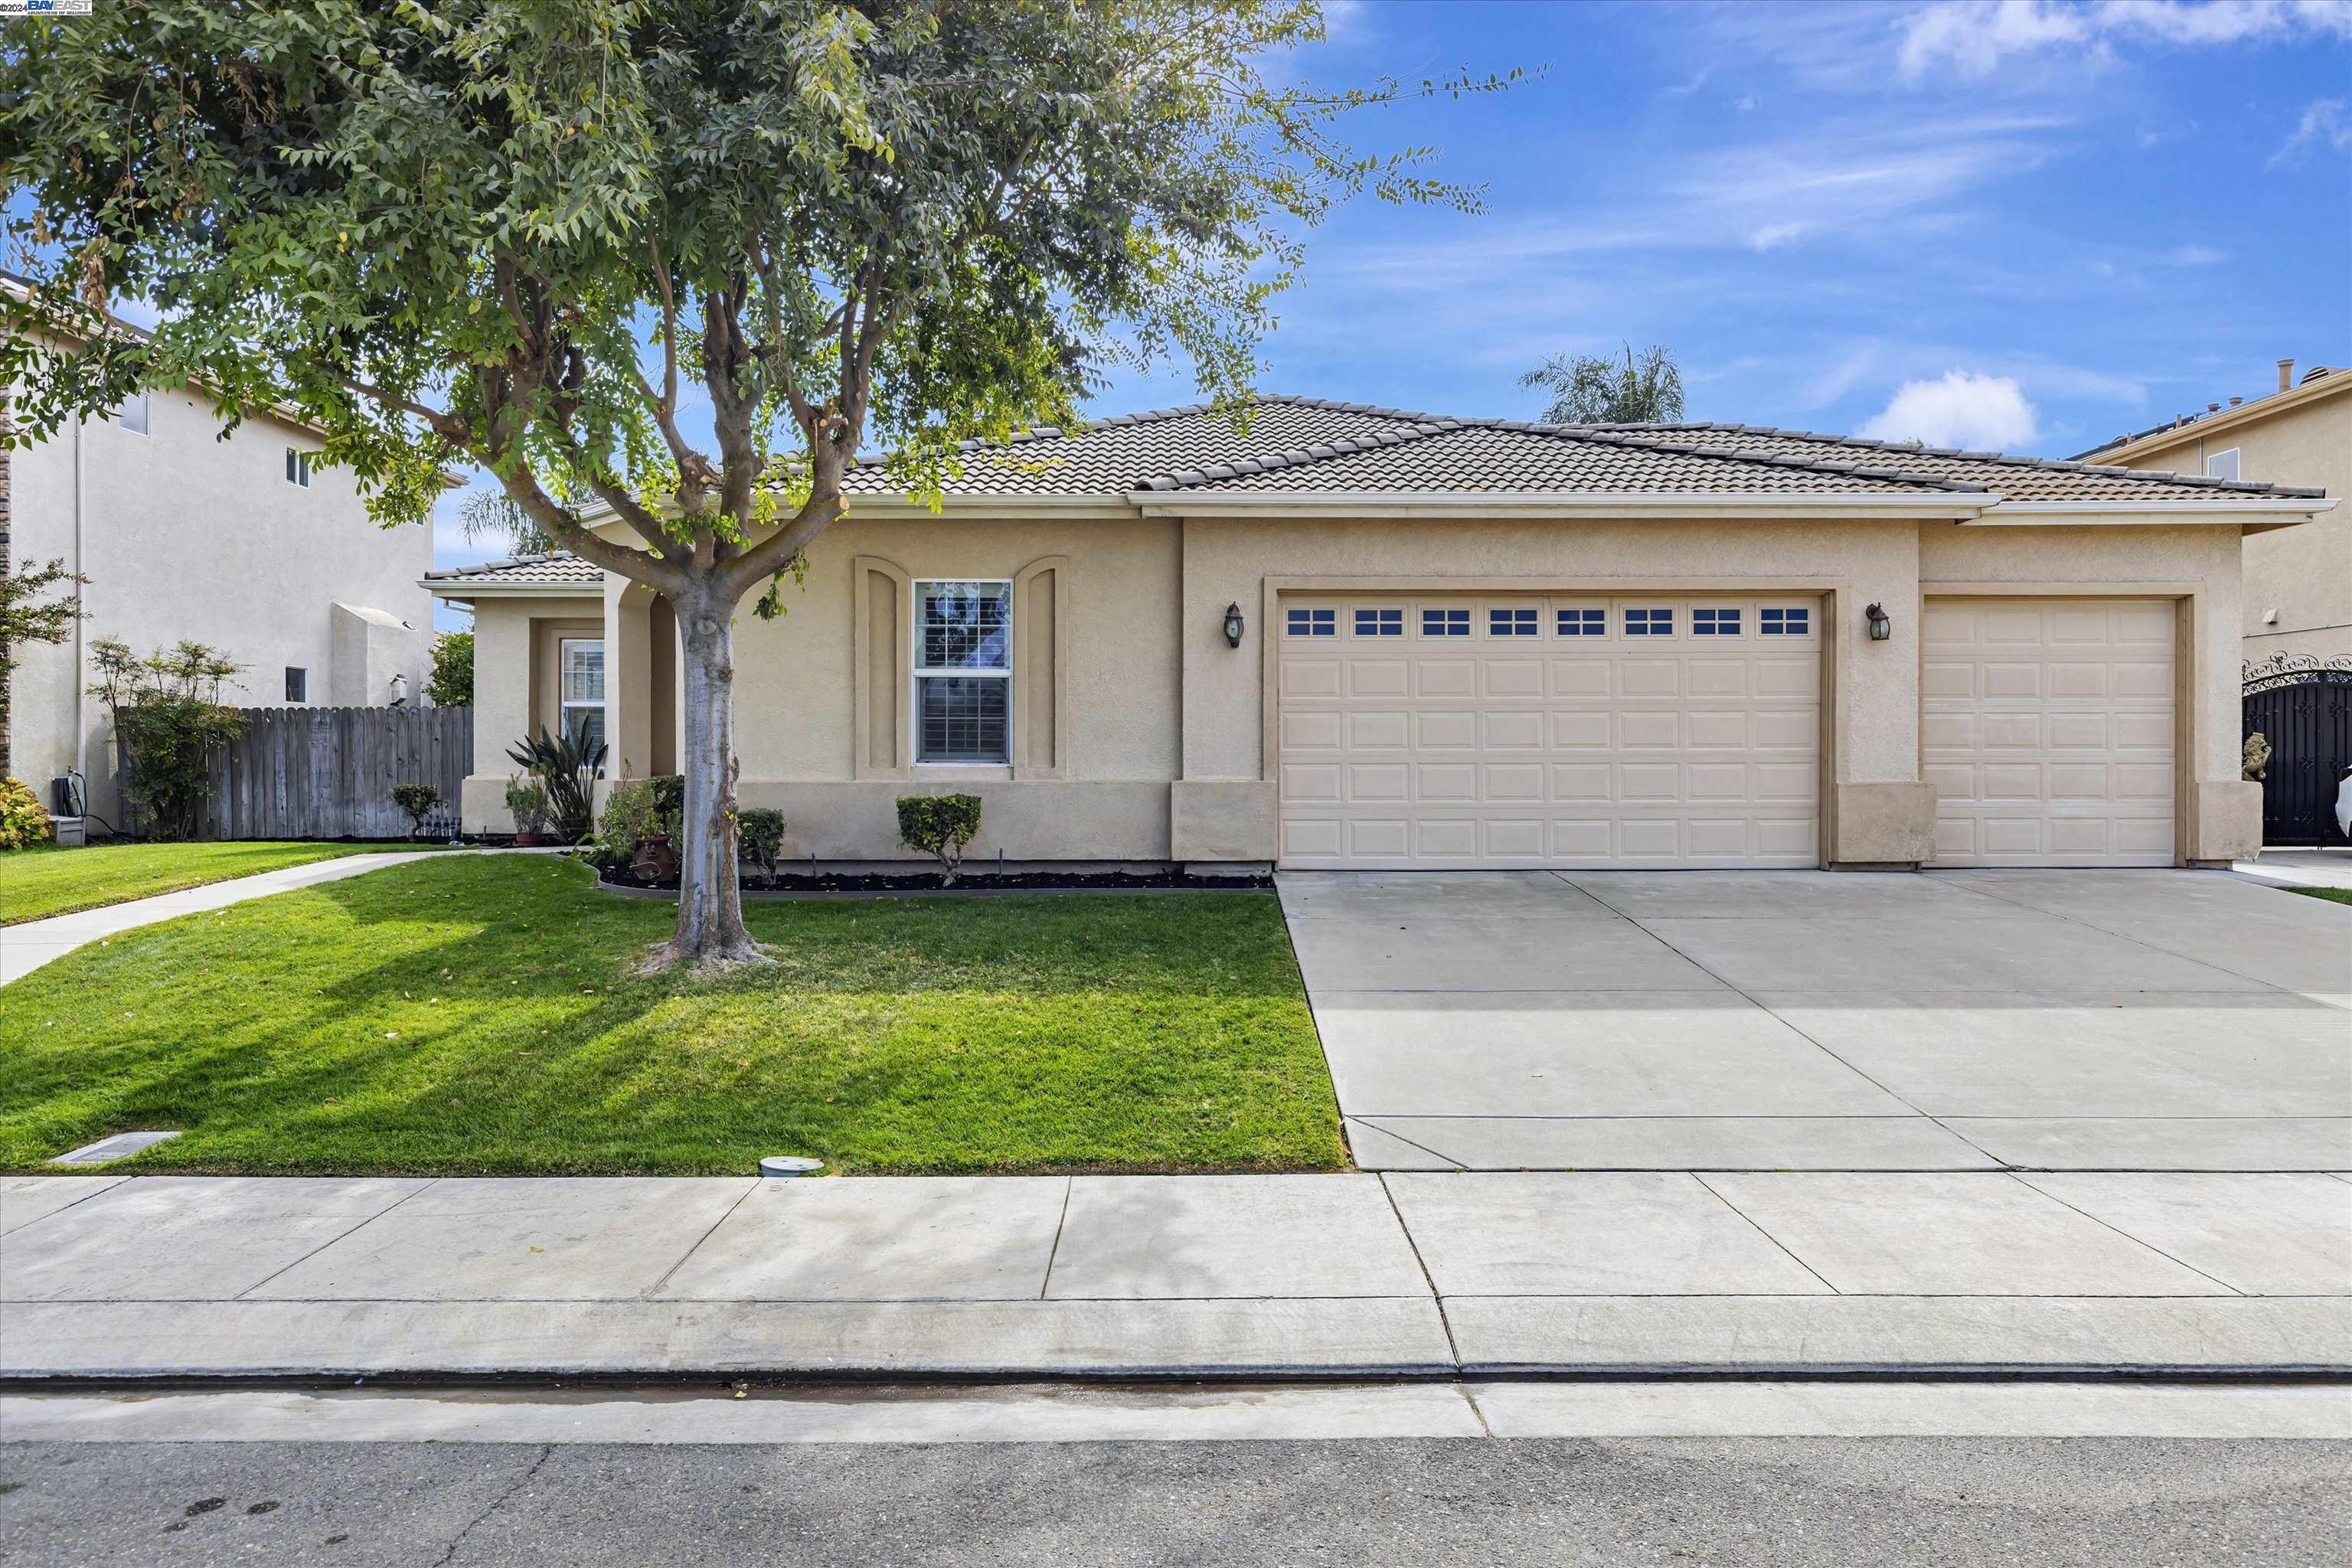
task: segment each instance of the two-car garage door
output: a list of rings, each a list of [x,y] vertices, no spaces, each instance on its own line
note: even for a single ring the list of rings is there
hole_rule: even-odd
[[[1290,868],[1808,867],[1817,864],[1822,634],[1819,599],[1807,595],[1672,597],[1360,595],[1284,598],[1278,626],[1278,755],[1282,863]]]

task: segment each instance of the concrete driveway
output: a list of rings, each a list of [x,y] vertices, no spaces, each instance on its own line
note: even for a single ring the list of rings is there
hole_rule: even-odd
[[[2210,871],[2079,871],[1283,874],[1279,889],[1358,1162],[1372,1169],[2352,1171],[2352,910]]]

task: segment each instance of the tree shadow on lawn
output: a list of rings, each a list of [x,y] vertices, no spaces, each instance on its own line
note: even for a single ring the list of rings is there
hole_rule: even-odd
[[[484,858],[414,865],[173,921],[74,955],[1,992],[0,1060],[0,1158],[19,1168],[104,1132],[134,1126],[184,1127],[189,1134],[140,1157],[148,1170],[744,1173],[761,1153],[802,1152],[862,1170],[1316,1169],[1344,1165],[1334,1101],[1276,902],[1266,894],[801,901],[755,910],[750,923],[778,961],[719,975],[639,975],[635,965],[670,924],[667,908],[595,893],[583,867],[536,858]]]

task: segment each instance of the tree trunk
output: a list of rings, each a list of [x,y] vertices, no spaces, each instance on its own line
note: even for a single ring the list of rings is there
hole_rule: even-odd
[[[700,963],[743,962],[762,956],[742,924],[738,858],[738,824],[733,789],[731,607],[707,603],[676,605],[683,646],[684,700],[681,762],[684,782],[679,909],[675,934],[659,956],[665,961]]]

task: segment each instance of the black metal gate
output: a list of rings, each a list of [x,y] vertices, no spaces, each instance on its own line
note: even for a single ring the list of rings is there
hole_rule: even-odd
[[[2243,701],[2243,733],[2262,732],[2273,750],[2263,778],[2263,843],[2280,846],[2319,846],[2346,842],[2334,816],[2339,776],[2352,762],[2352,668],[2336,668],[2315,656],[2279,656],[2247,668]]]

